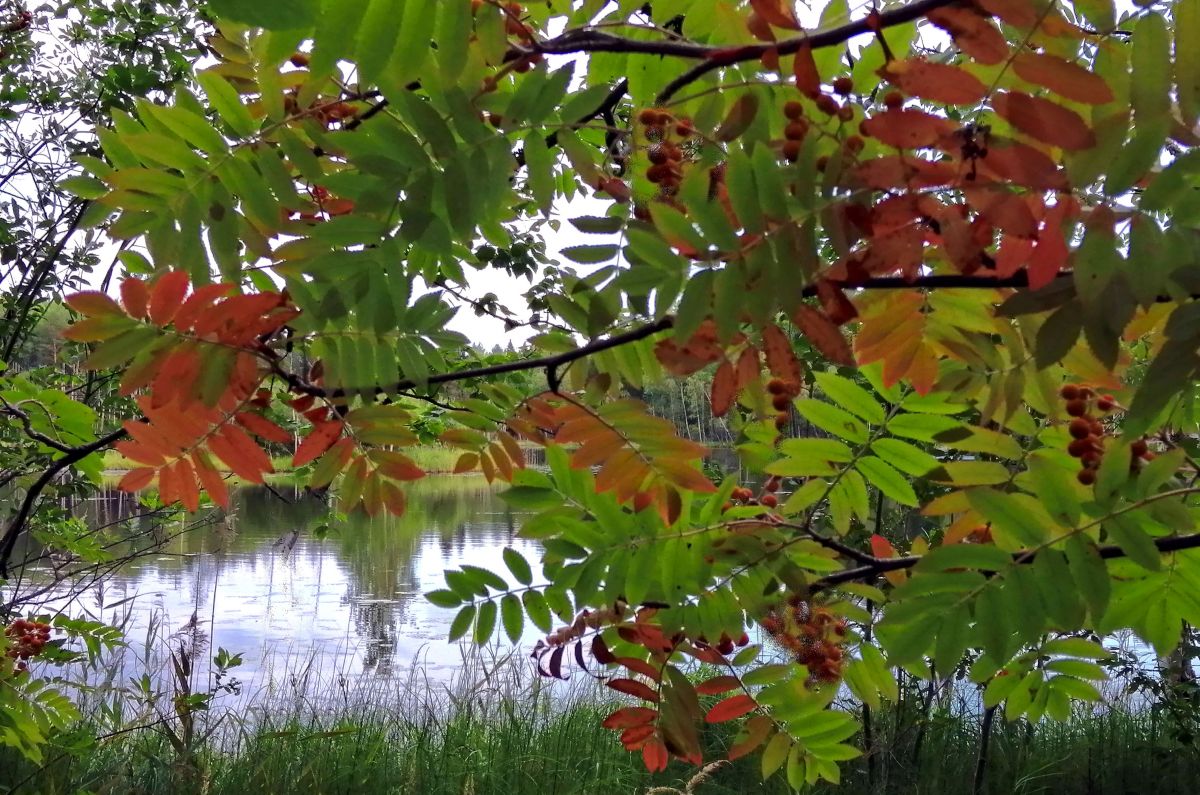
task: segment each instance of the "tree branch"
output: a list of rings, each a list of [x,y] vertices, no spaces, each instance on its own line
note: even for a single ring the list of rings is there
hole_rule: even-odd
[[[812,582],[808,587],[813,593],[831,588],[844,583],[855,582],[867,582],[875,579],[887,572],[911,569],[922,560],[922,556],[911,555],[892,558],[875,558],[873,562],[824,576]],[[1154,543],[1160,554],[1200,548],[1200,533],[1155,539]],[[1113,559],[1127,557],[1126,553],[1120,546],[1108,545],[1096,548],[1101,559]],[[1012,553],[1013,562],[1022,565],[1032,563],[1036,557],[1036,553],[1028,550],[1021,550]]]
[[[682,88],[713,70],[738,63],[759,60],[765,53],[774,52],[783,55],[793,54],[806,44],[814,50],[842,44],[852,38],[919,19],[930,11],[954,3],[958,0],[918,0],[911,3],[855,21],[798,35],[787,40],[731,47],[703,45],[676,39],[636,40],[593,29],[572,29],[554,38],[533,43],[529,48],[513,46],[505,58],[511,60],[527,57],[532,54],[561,55],[591,52],[615,52],[667,56],[702,61],[669,84],[658,94],[657,103],[664,103]]]
[[[120,428],[88,444],[73,448],[61,457],[52,462],[29,488],[17,512],[0,542],[0,579],[6,579],[8,575],[8,565],[18,537],[23,530],[42,492],[61,471],[94,453],[107,447],[124,437],[127,433],[124,428]]]

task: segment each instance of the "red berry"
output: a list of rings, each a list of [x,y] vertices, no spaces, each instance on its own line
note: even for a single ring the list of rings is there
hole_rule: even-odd
[[[647,126],[655,124],[658,118],[658,113],[652,109],[642,109],[638,115],[638,120],[642,125]]]
[[[784,115],[790,120],[794,121],[803,117],[804,111],[802,103],[798,101],[793,100],[788,102],[784,106]]]
[[[1066,405],[1066,410],[1069,415],[1076,417],[1083,417],[1087,411],[1087,403],[1084,399],[1077,398],[1069,401]]]
[[[1074,384],[1065,384],[1060,390],[1060,396],[1065,400],[1073,400],[1079,397],[1079,387]]]
[[[768,392],[775,394],[783,394],[787,392],[787,385],[782,379],[776,378],[772,378],[767,385]]]
[[[1081,417],[1077,417],[1070,422],[1068,429],[1071,436],[1076,439],[1083,439],[1090,435],[1092,430],[1090,422],[1085,418]]]
[[[799,159],[801,152],[801,145],[799,141],[793,140],[787,140],[783,145],[781,151],[784,159],[791,163],[795,163]]]
[[[809,129],[808,123],[803,120],[799,120],[789,123],[785,128],[784,134],[786,138],[792,141],[800,141],[805,137]]]
[[[775,494],[769,493],[762,496],[761,500],[761,504],[766,507],[772,509],[778,506],[778,498]]]
[[[1070,455],[1074,457],[1079,458],[1094,450],[1093,445],[1090,439],[1086,437],[1075,439],[1068,445],[1067,450]]]
[[[1099,398],[1096,405],[1099,410],[1104,412],[1111,411],[1115,405],[1114,399],[1110,396],[1105,395]]]
[[[1088,468],[1080,471],[1077,475],[1078,482],[1086,486],[1094,484],[1096,477],[1096,470]]]
[[[838,94],[845,96],[853,92],[853,82],[851,78],[847,76],[842,76],[833,80],[832,85],[833,91]]]
[[[790,421],[790,415],[782,412],[777,414],[774,421],[775,426],[778,430],[782,430],[787,427]]]
[[[1148,447],[1147,442],[1143,439],[1136,439],[1131,445],[1131,454],[1136,457],[1144,457],[1148,451]]]

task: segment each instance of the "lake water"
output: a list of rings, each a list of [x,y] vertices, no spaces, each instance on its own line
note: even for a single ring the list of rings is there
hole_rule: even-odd
[[[248,693],[266,693],[285,687],[301,690],[356,686],[365,680],[408,679],[416,663],[431,680],[448,680],[463,666],[463,648],[445,640],[455,611],[431,606],[421,594],[444,586],[443,571],[468,562],[505,574],[500,551],[508,545],[518,550],[538,569],[539,547],[516,537],[522,516],[508,507],[481,477],[433,476],[408,486],[408,510],[402,518],[353,518],[342,524],[331,521],[323,500],[286,488],[237,490],[229,516],[184,532],[180,519],[162,523],[151,518],[127,518],[143,510],[131,496],[111,491],[76,507],[93,527],[112,524],[111,534],[151,533],[167,540],[153,552],[109,575],[102,584],[74,583],[74,597],[67,601],[64,583],[53,592],[50,604],[71,614],[125,624],[130,647],[105,664],[105,674],[121,685],[145,671],[166,671],[166,637],[171,648],[189,640],[176,632],[193,622],[209,649],[197,657],[197,674],[219,647],[243,655],[244,662],[234,673]],[[21,588],[37,587],[51,576],[50,562],[29,572]],[[532,646],[539,632],[529,626],[520,646]],[[330,522],[323,536],[316,528]]]

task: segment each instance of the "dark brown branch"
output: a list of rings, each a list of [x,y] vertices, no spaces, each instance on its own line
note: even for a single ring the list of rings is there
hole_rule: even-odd
[[[20,421],[23,427],[24,435],[40,443],[60,452],[68,453],[72,451],[72,447],[56,440],[38,431],[32,427],[32,419],[25,411],[9,403],[4,398],[0,396],[0,404],[3,408],[3,412],[15,417]]]
[[[63,470],[92,454],[106,448],[125,436],[127,432],[124,428],[120,428],[88,444],[73,448],[48,466],[29,488],[16,514],[0,540],[0,579],[8,578],[8,565],[18,537],[23,530],[42,492],[54,479]]]
[[[797,36],[783,41],[730,47],[704,45],[674,39],[652,40],[636,40],[592,29],[569,30],[554,38],[534,43],[531,48],[513,47],[507,55],[508,59],[523,58],[535,53],[560,55],[590,52],[615,52],[666,56],[697,60],[702,62],[674,80],[661,91],[657,99],[660,104],[668,101],[677,91],[713,70],[738,63],[758,60],[769,51],[783,55],[793,54],[806,44],[815,49],[840,45],[854,37],[919,19],[930,11],[951,4],[958,0],[918,0],[906,5],[876,14],[872,23],[867,18]]]
[[[909,555],[892,558],[875,558],[873,562],[831,574],[813,581],[809,587],[812,592],[823,591],[844,583],[857,582],[869,582],[888,572],[913,568],[922,560],[922,556]],[[1154,543],[1161,554],[1191,549],[1200,548],[1200,533],[1187,535],[1155,539]],[[1101,559],[1114,559],[1126,557],[1126,552],[1118,545],[1099,546],[1097,550]],[[1013,562],[1019,564],[1028,564],[1033,562],[1037,553],[1023,550],[1012,553]]]

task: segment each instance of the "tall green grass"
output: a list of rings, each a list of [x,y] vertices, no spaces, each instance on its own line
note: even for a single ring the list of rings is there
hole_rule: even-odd
[[[430,473],[451,473],[462,451],[436,444],[417,446],[405,449],[404,453],[410,457],[418,466]],[[104,452],[102,458],[104,470],[112,472],[123,472],[143,465],[129,459],[113,448]],[[272,456],[271,461],[274,469],[283,476],[287,476],[291,468],[291,456]],[[228,468],[218,461],[214,461],[220,470],[228,472]]]
[[[446,686],[416,675],[406,681],[372,684],[367,692],[344,692],[319,705],[281,692],[266,710],[230,696],[200,720],[207,735],[190,757],[174,750],[154,721],[170,715],[169,697],[154,711],[125,713],[131,728],[86,724],[59,740],[43,766],[35,766],[7,751],[0,752],[0,791],[74,795],[82,792],[204,795],[387,793],[422,795],[552,795],[644,793],[656,786],[685,791],[696,770],[674,762],[664,774],[647,775],[638,755],[628,754],[599,722],[617,704],[597,699],[602,690],[589,681],[548,686],[515,665],[491,668],[482,677],[467,663],[475,678],[463,675]],[[995,723],[992,733],[984,792],[1059,795],[1180,795],[1196,792],[1200,758],[1185,725],[1152,708],[1079,714],[1066,723]],[[980,740],[979,715],[936,709],[927,714],[911,702],[872,715],[875,735],[869,766],[865,758],[845,764],[841,787],[820,786],[814,792],[853,795],[954,795],[971,792]],[[695,795],[790,792],[781,774],[762,784],[756,755],[712,769],[710,779],[694,789]],[[705,759],[718,759],[732,739],[726,727],[708,727]],[[110,734],[96,742],[84,742],[95,734]]]

